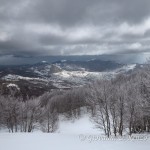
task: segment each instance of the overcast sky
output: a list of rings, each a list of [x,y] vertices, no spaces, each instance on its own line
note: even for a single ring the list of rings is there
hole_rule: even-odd
[[[4,58],[5,55],[33,56],[64,55],[83,55],[116,54],[129,54],[133,53],[144,54],[149,53],[150,49],[150,0],[0,0],[0,55]]]

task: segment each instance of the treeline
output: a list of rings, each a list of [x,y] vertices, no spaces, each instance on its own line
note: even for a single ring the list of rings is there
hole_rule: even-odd
[[[120,135],[122,136],[124,132],[128,132],[131,136],[132,133],[137,133],[150,132],[150,69],[149,65],[145,65],[145,67],[129,75],[122,75],[124,74],[119,75],[115,78],[110,80],[104,80],[98,81],[89,86],[88,90],[89,96],[87,96],[87,101],[92,108],[93,119],[95,122],[97,127],[103,129],[105,133],[108,137],[113,134],[116,136],[116,135]]]
[[[78,118],[81,114],[79,113],[81,113],[80,109],[85,105],[83,92],[83,88],[78,88],[80,89],[75,89],[68,91],[58,91],[60,90],[53,91],[46,93],[40,97],[37,98],[33,98],[25,100],[21,98],[9,97],[0,96],[0,128],[3,129],[7,128],[10,132],[32,132],[35,130],[41,130],[44,132],[53,132],[57,129],[58,125],[59,117],[60,114],[64,115],[67,119],[74,118]]]
[[[147,66],[130,74],[123,75],[121,74],[115,78],[110,80],[100,80],[85,86],[66,91],[57,90],[46,93],[40,97],[31,99],[24,101],[20,98],[6,97],[0,96],[0,125],[2,129],[7,127],[10,132],[31,132],[37,129],[39,129],[45,132],[55,132],[58,127],[58,123],[60,114],[64,116],[69,119],[75,118],[79,118],[83,112],[90,114],[91,118],[95,123],[96,127],[102,129],[107,136],[113,135],[117,136],[118,135],[122,136],[124,132],[128,132],[129,134],[136,133],[150,132],[150,67]]]

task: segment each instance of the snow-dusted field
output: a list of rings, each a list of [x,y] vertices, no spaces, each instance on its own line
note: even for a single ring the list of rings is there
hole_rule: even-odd
[[[71,134],[58,134],[60,133],[55,134],[37,133],[24,134],[24,133],[13,134],[5,133],[1,133],[0,136],[0,149],[3,150],[149,150],[150,148],[150,140],[138,141],[123,141],[119,140],[113,141],[100,141],[100,140],[89,142],[91,141],[85,140],[87,141],[82,141],[79,137],[79,136]]]
[[[64,119],[63,115],[62,117],[60,117],[59,129],[58,127],[57,133],[66,134],[80,135],[81,134],[101,134],[99,133],[103,134],[104,133],[96,128],[95,127],[94,123],[90,120],[88,115],[83,115],[80,119],[70,120],[64,120]]]
[[[84,116],[78,120],[72,121],[68,121],[70,120],[62,121],[61,119],[61,123],[57,132],[52,134],[50,133],[35,132],[31,133],[11,133],[1,132],[0,135],[0,150],[149,150],[150,148],[150,138],[147,138],[147,135],[136,135],[136,137],[141,137],[141,139],[129,139],[128,137],[120,139],[112,139],[112,138],[109,140],[103,136],[102,132],[101,132],[94,128],[94,124],[91,122],[87,116]]]

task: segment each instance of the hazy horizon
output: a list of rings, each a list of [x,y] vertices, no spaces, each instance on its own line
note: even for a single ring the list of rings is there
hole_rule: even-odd
[[[117,54],[115,55],[69,55],[64,56],[60,55],[54,56],[32,56],[28,57],[24,56],[16,56],[10,55],[0,56],[0,65],[16,65],[33,64],[38,63],[42,61],[46,61],[50,63],[61,60],[66,60],[81,61],[85,61],[93,59],[97,59],[107,61],[114,61],[118,63],[127,64],[137,63],[142,64],[146,62],[149,57],[150,59],[150,55],[146,54]]]

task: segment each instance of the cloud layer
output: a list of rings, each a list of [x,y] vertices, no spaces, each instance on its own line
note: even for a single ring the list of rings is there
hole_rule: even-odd
[[[0,55],[20,55],[25,56],[64,55],[111,54],[146,53],[150,53],[150,1],[148,0],[77,0],[8,0],[0,0]]]

